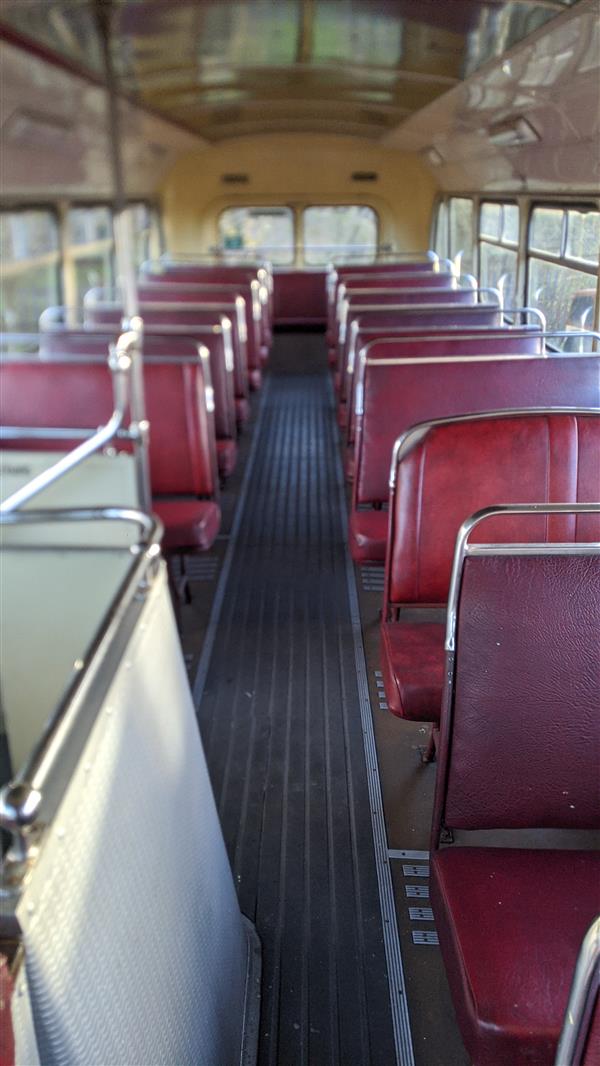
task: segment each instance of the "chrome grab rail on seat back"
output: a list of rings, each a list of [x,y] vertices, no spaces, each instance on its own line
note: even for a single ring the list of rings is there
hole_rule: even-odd
[[[556,1053],[555,1066],[580,1066],[584,1049],[586,1023],[592,1024],[594,1009],[598,1010],[597,1000],[600,993],[600,916],[590,926],[583,940],[577,960],[561,1034]]]
[[[84,435],[83,442],[0,503],[0,514],[4,515],[18,509],[116,438],[133,441],[139,504],[142,510],[149,512],[151,508],[148,447],[149,424],[145,417],[139,419],[136,414],[144,413],[143,380],[135,374],[136,368],[141,369],[141,352],[143,323],[139,317],[131,321],[131,327],[125,331],[109,349],[108,364],[113,384],[114,409],[106,424],[95,430],[70,429],[55,427],[0,427],[0,439],[76,439]],[[123,426],[128,407],[132,419],[128,427]],[[20,353],[16,353],[16,362]]]

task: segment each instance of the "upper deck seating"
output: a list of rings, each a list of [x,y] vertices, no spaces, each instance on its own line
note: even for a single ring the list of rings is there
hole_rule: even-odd
[[[428,612],[423,610],[423,620],[404,621],[402,606],[443,606],[447,602],[456,535],[466,515],[499,502],[585,502],[600,500],[600,411],[593,413],[536,413],[487,415],[446,420],[415,426],[402,436],[395,447],[391,470],[383,614],[381,630],[382,670],[388,706],[394,714],[411,719],[438,722],[440,713],[444,676],[444,625],[428,620]],[[485,523],[485,536],[511,542],[589,540],[589,521],[562,515],[533,519],[529,516],[515,516]]]
[[[251,385],[256,388],[260,386],[261,368],[266,362],[272,338],[269,320],[269,294],[266,284],[262,284],[258,277],[258,272],[256,268],[217,265],[173,264],[169,263],[155,272],[149,270],[142,272],[141,283],[150,282],[165,284],[233,285],[247,301],[248,357]]]
[[[218,482],[213,413],[209,393],[209,357],[206,348],[199,355],[197,345],[187,338],[144,338],[144,382],[147,416],[150,422],[150,475],[153,504],[165,527],[163,545],[165,551],[207,549],[211,546],[219,530]],[[3,426],[93,428],[107,421],[113,409],[112,380],[106,364],[107,343],[112,336],[90,336],[84,349],[85,335],[67,336],[62,344],[58,334],[42,336],[41,358],[23,356],[0,364],[0,422]],[[37,439],[6,442],[2,446],[61,451],[79,442]],[[128,449],[131,445],[117,439],[114,447]]]
[[[305,326],[324,326],[327,321],[327,312],[325,278],[325,272],[323,268],[303,269],[279,267],[274,276],[274,304],[273,317],[274,325],[282,327]]]
[[[578,951],[584,934],[600,910],[600,852],[581,849],[579,830],[597,830],[600,820],[598,699],[600,671],[597,640],[600,627],[600,560],[597,544],[590,554],[573,554],[557,545],[551,555],[544,543],[533,556],[495,544],[484,554],[468,554],[458,569],[460,580],[455,631],[449,631],[456,649],[448,658],[449,680],[444,700],[431,855],[431,898],[442,952],[464,1043],[474,1066],[546,1066],[553,1063]],[[528,847],[471,846],[471,831],[530,830]],[[559,846],[531,848],[531,830],[561,830]],[[598,541],[598,513],[565,520],[570,523],[584,521]],[[441,831],[461,834],[461,843],[440,850]],[[480,531],[486,542],[504,541],[496,518],[494,534]]]
[[[343,264],[338,264],[329,271],[326,281],[327,307],[327,328],[326,337],[328,345],[333,345],[337,337],[335,325],[337,306],[337,297],[339,284],[356,276],[375,275],[383,277],[388,274],[396,276],[401,275],[407,275],[418,276],[423,273],[431,276],[439,270],[439,262],[434,258],[424,258],[416,261],[403,260],[386,262]]]
[[[399,435],[416,423],[465,414],[528,407],[572,407],[595,408],[600,406],[600,357],[593,355],[572,355],[549,358],[521,355],[473,354],[465,358],[397,359],[379,360],[368,357],[364,360],[362,387],[357,397],[354,486],[350,517],[350,545],[354,561],[384,561],[387,536],[387,513],[383,508],[388,502],[388,480],[394,444]]]
[[[337,348],[335,380],[339,390],[343,382],[343,371],[348,362],[353,333],[352,323],[356,319],[374,318],[374,323],[378,316],[387,316],[399,327],[409,328],[413,327],[434,329],[469,323],[473,325],[502,327],[503,317],[497,302],[479,303],[475,292],[471,290],[407,290],[390,294],[381,290],[368,290],[364,292],[355,292],[345,300]]]
[[[433,331],[429,329],[405,329],[392,337],[388,328],[369,327],[358,332],[355,338],[357,352],[364,352],[370,359],[452,357],[459,355],[465,358],[475,354],[527,354],[543,356],[545,352],[543,337],[538,330],[527,327],[504,327],[498,329],[463,326]],[[355,415],[356,385],[361,385],[365,365],[353,354],[346,368],[347,411],[346,429],[346,441],[349,446],[353,445],[355,434]]]
[[[236,416],[239,426],[243,425],[248,419],[250,412],[248,397],[249,391],[247,342],[246,299],[236,291],[235,286],[171,285],[167,294],[164,286],[157,283],[146,283],[138,285],[138,298],[143,304],[166,305],[195,304],[198,309],[198,323],[203,324],[212,324],[215,320],[215,315],[225,315],[231,323],[234,364],[234,381]]]
[[[144,323],[145,337],[156,331],[163,335],[186,336],[197,343],[206,346],[210,354],[211,380],[214,393],[215,423],[219,472],[223,478],[228,478],[235,468],[237,457],[237,430],[235,400],[233,351],[231,337],[231,321],[215,311],[215,325],[203,325],[198,320],[198,314],[202,315],[203,307],[189,306],[166,310],[152,304],[140,304],[140,313]],[[85,308],[85,325],[95,328],[117,327],[122,319],[122,307],[117,303],[95,303]]]

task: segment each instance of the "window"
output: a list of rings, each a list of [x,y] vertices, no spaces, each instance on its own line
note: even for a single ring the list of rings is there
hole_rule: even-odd
[[[14,211],[4,211],[0,213],[0,320],[4,329],[11,331],[37,331],[39,316],[47,306],[60,303],[59,245],[58,225],[55,214],[51,210],[33,209]]]
[[[481,206],[479,224],[480,282],[482,287],[492,287],[499,288],[503,294],[505,307],[515,307],[517,277],[519,226],[519,210],[517,204],[489,202],[485,202]]]
[[[250,253],[260,258],[265,258],[275,264],[291,264],[295,259],[294,242],[294,221],[292,209],[285,207],[242,207],[225,209],[220,216],[218,225],[220,246],[223,251],[231,253],[231,258]]]
[[[448,209],[445,202],[441,201],[438,206],[435,218],[433,238],[433,249],[440,258],[444,259],[448,257],[449,250],[448,241]]]
[[[473,200],[454,197],[449,200],[449,228],[450,256],[453,260],[461,253],[461,274],[474,273],[473,252]]]
[[[600,241],[600,215],[599,211],[553,206],[538,206],[533,209],[529,228],[528,249],[528,301],[539,307],[546,314],[548,330],[577,330],[583,328],[593,328]],[[575,340],[557,338],[555,346],[568,350],[576,350],[578,346]]]
[[[374,260],[377,252],[378,234],[378,219],[376,213],[371,207],[359,205],[344,205],[342,206],[318,206],[306,208],[302,215],[304,260],[307,265],[322,265],[337,257],[343,256],[345,261],[357,260],[366,261]]]
[[[111,288],[114,283],[114,243],[111,210],[106,206],[82,206],[69,209],[67,216],[67,236],[66,265],[67,271],[73,271],[71,278],[75,288],[68,291],[68,299],[79,307],[83,305],[84,294],[91,288],[98,287]]]

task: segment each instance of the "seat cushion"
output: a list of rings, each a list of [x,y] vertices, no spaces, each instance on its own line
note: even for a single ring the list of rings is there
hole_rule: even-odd
[[[369,510],[351,511],[349,526],[350,549],[352,557],[356,562],[369,561],[385,562],[388,525],[388,511],[371,509]]]
[[[236,420],[239,425],[244,425],[248,420],[250,416],[250,405],[248,400],[244,397],[236,397],[235,402]]]
[[[156,497],[153,501],[153,509],[164,525],[162,548],[166,552],[177,550],[208,550],[212,545],[219,531],[221,519],[220,508],[215,502],[184,498],[164,500]]]
[[[248,370],[248,378],[250,387],[252,391],[257,391],[261,388],[262,380],[262,374],[260,368],[253,368]]]
[[[439,722],[445,673],[444,624],[439,622],[398,622],[382,622],[381,629],[381,650],[382,672],[389,709],[398,716],[409,719],[430,722]]]
[[[600,910],[600,852],[452,847],[431,855],[431,896],[440,943],[463,1040],[475,1066],[552,1066],[579,948],[588,927]]]
[[[237,446],[235,441],[228,439],[218,439],[216,444],[217,450],[217,462],[219,474],[222,478],[226,478],[230,476],[235,468],[237,457]]]

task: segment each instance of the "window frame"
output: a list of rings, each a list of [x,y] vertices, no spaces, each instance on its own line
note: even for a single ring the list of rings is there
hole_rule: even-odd
[[[514,284],[514,303],[517,307],[523,300],[523,289],[522,285],[523,271],[521,242],[522,232],[523,207],[517,198],[479,195],[477,203],[477,213],[475,226],[476,232],[476,252],[477,274],[479,285],[484,284],[481,276],[482,266],[482,243],[501,249],[516,253],[516,268]],[[483,207],[487,204],[497,204],[500,208],[500,238],[494,238],[482,235],[481,230],[481,222]],[[517,241],[503,239],[504,227],[504,206],[516,206],[518,213]]]

